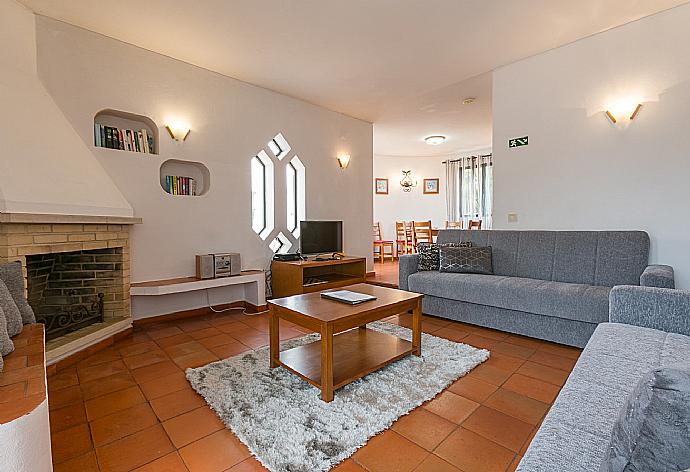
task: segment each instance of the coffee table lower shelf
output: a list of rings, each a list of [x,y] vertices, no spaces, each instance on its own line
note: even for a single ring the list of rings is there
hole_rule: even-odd
[[[333,388],[337,389],[410,354],[413,352],[412,343],[392,335],[366,328],[355,328],[333,336]],[[322,388],[321,377],[321,363],[322,349],[321,340],[280,352],[279,359],[281,365],[318,388]]]

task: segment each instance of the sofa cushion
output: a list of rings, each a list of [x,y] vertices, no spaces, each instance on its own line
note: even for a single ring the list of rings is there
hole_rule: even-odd
[[[439,272],[458,273],[493,274],[491,247],[456,247],[441,245],[439,255]]]
[[[690,369],[687,364],[665,367],[647,372],[641,379],[623,406],[613,429],[610,444],[599,472],[615,472],[638,471],[660,472],[684,470],[690,467],[690,378]]]
[[[421,243],[417,244],[418,263],[417,268],[418,271],[438,271],[440,267],[440,246],[451,247],[472,247],[472,242],[462,242],[460,243],[449,243],[445,244],[429,243]]]
[[[522,278],[492,275],[462,274],[431,272],[420,272],[410,275],[408,282],[409,290],[437,297],[537,314],[593,323],[600,323],[608,320],[608,296],[611,288]]]
[[[0,356],[6,356],[14,350],[14,345],[8,334],[7,328],[7,324],[5,316],[3,311],[0,307]]]
[[[491,246],[493,253],[493,264],[494,274],[562,282],[575,283],[612,287],[616,285],[639,285],[641,275],[648,264],[649,248],[649,235],[642,231],[523,231],[485,230],[479,231],[457,230],[440,230],[438,237],[438,243],[470,241],[476,246]]]
[[[7,331],[10,337],[12,337],[20,333],[22,330],[23,323],[21,314],[13,298],[4,282],[0,278],[0,307],[3,311],[5,316]]]
[[[12,296],[21,314],[23,324],[30,324],[36,322],[35,314],[25,298],[24,281],[24,276],[22,270],[21,262],[10,262],[12,263],[0,264],[0,279],[4,282]]]
[[[516,472],[553,471],[596,471],[602,464],[615,422],[626,400],[643,375],[653,369],[677,363],[690,363],[690,337],[641,327],[616,323],[601,323],[596,329],[564,386],[518,467]],[[560,432],[567,441],[561,441],[554,437],[554,432]]]

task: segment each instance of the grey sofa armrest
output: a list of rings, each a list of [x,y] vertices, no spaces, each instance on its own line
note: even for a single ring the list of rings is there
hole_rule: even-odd
[[[667,265],[648,265],[640,277],[640,285],[648,287],[668,288],[675,289],[674,272],[672,267]]]
[[[399,288],[402,290],[408,290],[408,276],[416,272],[417,272],[418,260],[418,254],[410,254],[408,255],[401,255],[399,258]]]
[[[609,321],[628,324],[682,334],[690,336],[690,291],[651,287],[625,286],[616,286],[610,291],[609,302]]]

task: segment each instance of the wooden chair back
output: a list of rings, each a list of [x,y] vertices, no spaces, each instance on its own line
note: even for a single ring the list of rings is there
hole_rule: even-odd
[[[382,239],[380,224],[380,223],[377,222],[372,225],[372,229],[373,239],[375,241],[381,241]]]
[[[395,223],[396,233],[396,241],[401,242],[407,242],[410,235],[406,227],[405,222],[397,222]]]
[[[463,229],[464,225],[462,220],[460,221],[446,221],[445,228],[448,229]]]
[[[481,230],[482,221],[480,220],[470,220],[468,225],[468,229],[471,230]]]
[[[432,227],[430,219],[429,221],[414,221],[413,224],[414,244],[416,245],[419,243],[433,243]]]

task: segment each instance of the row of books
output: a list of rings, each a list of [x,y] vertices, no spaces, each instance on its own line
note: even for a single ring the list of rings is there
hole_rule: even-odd
[[[197,184],[194,178],[181,176],[175,176],[167,175],[165,178],[165,188],[167,192],[173,195],[186,195],[197,196]]]
[[[155,153],[153,136],[145,129],[136,130],[116,128],[95,123],[94,130],[95,146],[107,148],[146,153]]]

